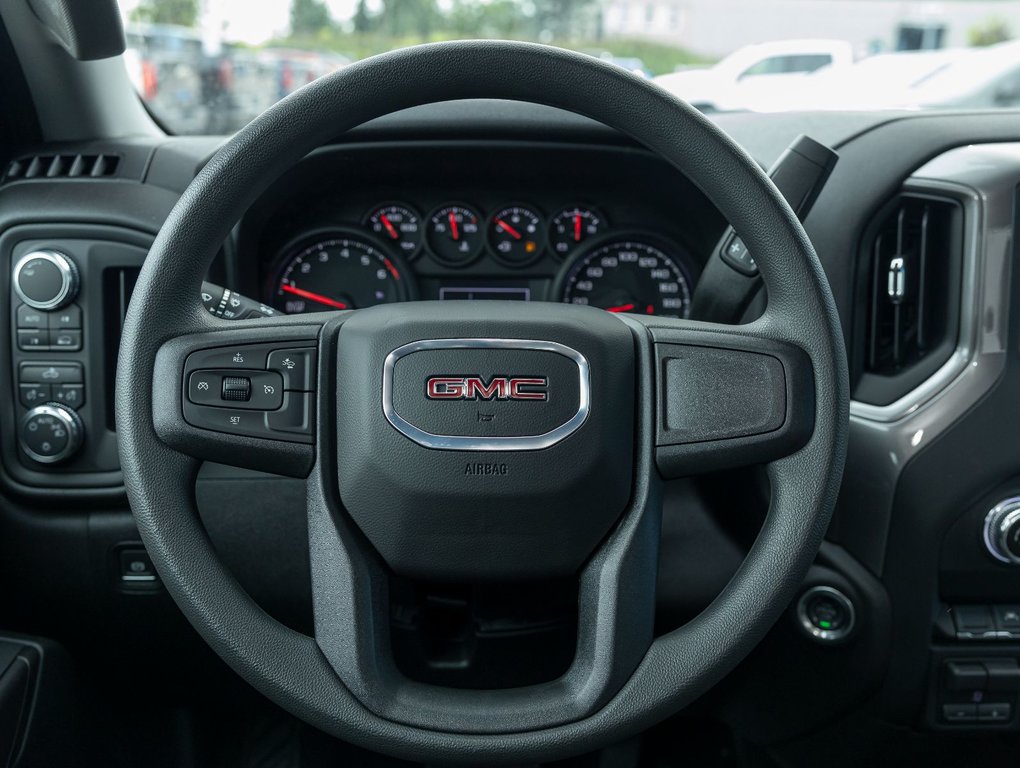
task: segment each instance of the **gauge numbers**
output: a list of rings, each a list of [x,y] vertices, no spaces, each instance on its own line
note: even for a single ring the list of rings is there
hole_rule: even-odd
[[[691,300],[691,283],[685,269],[662,249],[640,240],[615,240],[610,243],[596,246],[565,266],[561,300],[567,303],[597,307],[612,312],[621,312],[682,318],[689,315]]]

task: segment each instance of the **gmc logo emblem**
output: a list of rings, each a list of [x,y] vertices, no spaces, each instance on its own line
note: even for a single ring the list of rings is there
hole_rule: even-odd
[[[494,376],[487,383],[481,376],[434,376],[426,380],[426,397],[435,400],[517,400],[546,401],[548,397],[546,377],[516,377]]]

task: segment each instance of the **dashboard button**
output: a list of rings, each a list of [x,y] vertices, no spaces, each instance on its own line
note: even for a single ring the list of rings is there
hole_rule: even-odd
[[[43,403],[48,402],[51,398],[51,389],[49,385],[43,384],[21,384],[19,387],[19,400],[24,407],[28,408],[32,408]]]
[[[40,351],[49,350],[49,332],[46,330],[25,330],[19,329],[17,333],[18,349],[25,351]]]
[[[50,349],[56,351],[79,351],[82,346],[82,332],[79,330],[50,330],[49,337]]]
[[[124,548],[119,553],[120,579],[125,582],[157,582],[157,574],[147,552],[142,548]]]
[[[946,722],[954,723],[969,722],[973,722],[977,720],[977,705],[972,703],[960,703],[956,704],[943,704],[943,717]]]
[[[982,691],[987,687],[988,673],[984,665],[977,661],[970,662],[960,661],[951,661],[946,664],[945,673],[945,686],[947,690],[956,691]]]
[[[314,412],[313,395],[309,393],[293,392],[286,392],[282,408],[266,415],[266,422],[271,430],[306,435],[311,435]]]
[[[983,663],[988,673],[988,691],[993,692],[1005,692],[1014,693],[1020,690],[1020,665],[1015,658],[1010,657],[984,659]]]
[[[1001,703],[983,703],[978,705],[977,710],[977,716],[979,721],[984,722],[999,722],[1003,723],[1008,722],[1011,718],[1011,704],[1003,702]]]
[[[46,313],[40,310],[36,309],[22,303],[17,310],[17,329],[46,329],[48,326],[48,317]]]
[[[68,384],[63,384],[52,387],[52,399],[74,409],[78,409],[84,405],[85,399],[84,385]]]
[[[185,415],[186,421],[194,426],[204,429],[220,432],[255,437],[267,438],[272,436],[266,426],[264,413],[256,411],[231,408],[200,406],[195,406],[185,409]]]
[[[995,624],[997,629],[1007,631],[1013,633],[1020,633],[1020,606],[1014,605],[995,605],[993,609],[995,616]]]
[[[796,612],[801,628],[812,638],[821,642],[839,642],[849,637],[855,627],[855,609],[850,599],[836,588],[822,585],[811,587],[804,592],[797,603]]]
[[[315,348],[305,348],[303,349],[292,349],[274,350],[269,354],[267,366],[269,370],[277,372],[282,376],[285,390],[294,390],[309,391],[314,389],[313,383],[315,374]]]
[[[202,350],[193,353],[188,357],[187,364],[188,369],[213,369],[217,368],[240,369],[265,369],[266,359],[269,349],[264,345],[240,345],[233,347],[225,347]]]
[[[83,370],[81,364],[23,364],[19,372],[19,380],[23,383],[64,384],[83,384]]]
[[[198,404],[221,405],[221,392],[223,376],[215,371],[196,371],[189,376],[188,399],[192,402]]]
[[[80,307],[76,305],[71,305],[58,311],[50,313],[48,327],[52,330],[80,330],[82,326],[81,313]]]
[[[751,256],[744,242],[736,233],[732,233],[720,253],[722,260],[735,270],[748,277],[755,277],[759,272],[756,262]]]

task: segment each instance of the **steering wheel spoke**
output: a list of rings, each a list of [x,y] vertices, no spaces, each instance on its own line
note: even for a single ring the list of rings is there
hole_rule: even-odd
[[[166,342],[157,353],[152,393],[154,426],[159,439],[178,452],[194,458],[299,477],[307,476],[314,462],[315,416],[318,409],[318,340],[322,322],[284,317],[232,324],[228,329],[181,335]],[[210,328],[226,324],[210,321]]]
[[[638,318],[651,337],[656,375],[656,464],[664,477],[682,477],[734,467],[767,463],[789,455],[804,446],[814,430],[815,406],[815,385],[810,358],[798,345],[769,334],[769,320],[741,327],[682,320]]]

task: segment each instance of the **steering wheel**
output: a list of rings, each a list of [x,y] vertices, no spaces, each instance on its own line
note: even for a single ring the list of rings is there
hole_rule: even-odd
[[[472,41],[419,46],[364,60],[310,84],[265,112],[223,146],[183,194],[152,246],[134,291],[121,341],[116,398],[120,452],[127,492],[142,538],[169,593],[208,644],[242,677],[281,707],[325,732],[377,751],[427,762],[531,762],[579,754],[633,734],[682,709],[723,677],[756,645],[792,598],[823,537],[841,480],[848,426],[848,375],[842,336],[827,281],[800,223],[755,162],[695,110],[649,83],[588,56],[532,44]],[[352,311],[227,323],[208,315],[198,302],[201,280],[233,224],[269,184],[309,152],[369,119],[418,105],[476,97],[541,103],[594,118],[627,134],[674,165],[700,187],[749,244],[768,290],[767,311],[744,327],[611,314],[592,308],[549,303],[413,302]],[[451,690],[406,678],[390,653],[388,585],[392,575],[464,583],[576,578],[579,599],[576,652],[568,671],[554,681],[504,690]],[[306,477],[315,637],[297,633],[272,619],[245,593],[215,554],[196,512],[195,481],[201,459]],[[771,486],[770,510],[756,542],[731,582],[700,616],[666,635],[653,636],[662,479],[765,463]]]

